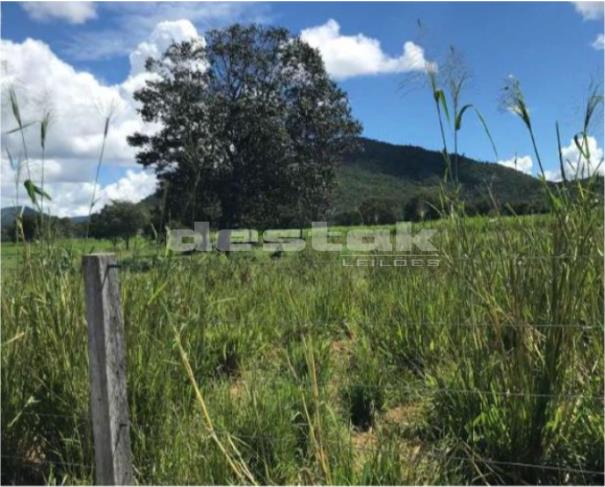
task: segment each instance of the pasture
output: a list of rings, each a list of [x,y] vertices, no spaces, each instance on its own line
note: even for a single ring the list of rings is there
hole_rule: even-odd
[[[119,250],[121,296],[126,330],[128,395],[136,482],[144,484],[282,484],[603,483],[603,209],[581,197],[549,215],[523,218],[451,217],[418,225],[437,229],[438,267],[343,267],[340,254],[307,250],[293,253],[242,252],[226,255],[218,252],[172,255],[160,246],[139,239],[129,253]],[[87,339],[80,257],[84,252],[110,248],[109,242],[86,241],[2,246],[2,482],[92,483],[94,458],[90,420]],[[196,386],[206,409],[204,416]]]
[[[163,56],[145,61],[145,86],[134,87],[134,75],[106,92],[131,93],[121,104],[131,114],[126,119],[108,97],[100,136],[91,139],[92,120],[72,118],[67,107],[57,118],[47,106],[20,105],[16,89],[9,86],[6,107],[12,114],[8,132],[19,152],[6,150],[15,185],[13,218],[2,235],[20,243],[1,245],[1,483],[6,484],[92,484],[99,480],[98,442],[99,416],[125,419],[102,432],[107,445],[129,425],[135,483],[185,485],[604,484],[604,281],[602,152],[590,132],[604,102],[600,85],[591,84],[580,129],[555,123],[557,153],[541,158],[538,141],[548,104],[527,105],[518,79],[507,76],[499,107],[519,118],[527,132],[530,154],[517,158],[515,134],[511,132],[502,158],[483,114],[462,95],[471,74],[453,46],[442,63],[423,59],[424,49],[406,41],[402,60],[414,58],[399,88],[418,84],[430,88],[439,152],[359,138],[366,133],[318,47],[283,28],[253,24],[211,29],[200,40],[192,23],[182,20],[157,25],[188,25],[196,35],[162,48]],[[306,247],[296,252],[264,251],[259,244],[244,252],[173,252],[165,228],[201,220],[236,228],[300,227],[335,215],[338,223],[411,221],[413,233],[435,230],[430,253],[421,248],[322,251],[311,245],[311,229],[301,228]],[[81,256],[99,251],[116,253],[118,278],[125,333],[127,402],[108,378],[118,370],[121,339],[105,335],[120,328],[115,307],[93,302],[102,312],[87,315]],[[98,156],[86,153],[95,177],[88,187],[70,164],[56,173],[81,187],[73,193],[89,201],[85,232],[68,219],[42,216],[55,204],[59,213],[63,187],[45,177],[45,164],[68,152],[71,165],[93,141],[99,141]],[[140,191],[138,179],[123,186],[107,177],[105,161],[136,163],[155,172],[153,193]],[[498,165],[466,159],[458,137],[470,116]],[[91,415],[91,376],[110,402],[127,404],[130,414]],[[338,22],[331,20],[320,30],[369,45],[386,67],[404,62],[382,54],[378,40],[340,35]],[[47,129],[68,120],[74,141],[47,145]],[[108,299],[99,267],[85,295]],[[397,225],[354,229],[385,232],[396,241]],[[343,243],[350,227],[333,227],[332,242]],[[56,239],[60,234],[114,239]],[[35,207],[25,219],[23,200]],[[384,89],[372,87],[357,100]],[[99,314],[101,326],[88,333]],[[558,103],[564,93],[553,88]],[[126,202],[112,197],[126,193]]]

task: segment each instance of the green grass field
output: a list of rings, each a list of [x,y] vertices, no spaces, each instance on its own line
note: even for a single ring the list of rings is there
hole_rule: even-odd
[[[225,255],[215,252],[176,256],[140,239],[129,253],[119,248],[122,301],[127,338],[128,389],[135,472],[137,483],[208,484],[251,483],[287,484],[528,483],[603,483],[603,454],[603,307],[602,210],[577,206],[549,216],[521,218],[453,218],[424,226],[438,229],[439,267],[431,268],[344,267],[338,254],[306,251],[273,255],[259,250]],[[2,406],[3,482],[91,483],[94,479],[88,381],[87,337],[79,256],[87,251],[111,248],[108,242],[74,241],[50,245],[2,246]],[[215,428],[209,429],[184,366],[178,343],[183,347]]]

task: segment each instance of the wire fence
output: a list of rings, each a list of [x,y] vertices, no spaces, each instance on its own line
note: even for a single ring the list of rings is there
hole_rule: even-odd
[[[419,463],[424,459],[446,462],[455,461],[465,463],[493,465],[514,469],[529,469],[581,475],[605,477],[605,470],[595,470],[578,466],[543,464],[490,458],[472,451],[468,451],[465,457],[454,451],[437,451],[420,447],[416,444],[417,448],[414,453],[408,454],[407,459],[413,464]],[[233,439],[242,447],[248,448],[252,452],[266,448],[268,443],[273,448],[281,446],[291,447],[293,443],[292,439],[259,433],[254,435],[239,433],[233,433],[228,430],[213,428],[211,433]],[[355,443],[353,433],[347,437],[320,441],[320,447],[341,451],[348,451],[352,458],[360,454],[375,456],[385,452],[391,445],[382,443],[377,439],[371,444]],[[13,455],[2,454],[1,458],[19,461],[23,467],[41,470],[50,465],[64,469],[69,468],[82,469],[92,471],[95,467],[91,464],[43,458],[35,459]],[[138,470],[148,467],[152,467],[157,463],[151,459],[137,461],[135,456],[134,468]],[[514,474],[514,471],[501,471],[502,474]]]
[[[420,461],[424,458],[446,462],[453,461],[497,467],[501,467],[500,473],[504,475],[515,474],[506,469],[529,469],[587,476],[605,476],[603,471],[575,466],[532,463],[499,458],[490,458],[471,450],[464,455],[451,451],[434,451],[429,448],[423,448],[413,456]],[[604,401],[604,397],[588,394],[564,392],[556,393],[537,393],[529,391],[517,391],[465,389],[446,387],[422,387],[406,384],[371,384],[352,381],[345,381],[342,386],[396,391],[407,394],[415,393],[423,395],[440,393],[449,394],[480,395],[486,397],[511,397],[544,398],[560,400],[574,400],[583,399]],[[262,454],[268,443],[274,448],[281,446],[291,446],[293,440],[259,431],[253,434],[238,432],[236,426],[232,429],[219,427],[209,430],[205,428],[206,433],[212,433],[226,436],[237,442],[250,453]],[[384,451],[384,447],[379,436],[371,436],[373,440],[364,444],[356,443],[353,439],[361,430],[354,427],[352,423],[348,426],[349,436],[324,442],[323,447],[333,449],[349,451],[351,455],[365,454],[375,456]],[[92,470],[93,465],[73,461],[42,458],[37,460],[2,453],[2,458],[18,462],[21,467],[42,472],[50,465],[59,468]],[[23,411],[18,416],[33,416],[81,422],[90,422],[87,412],[75,411],[71,414]],[[257,385],[280,382],[259,377],[252,380],[237,379],[237,385],[253,388]],[[160,427],[161,421],[141,421],[134,415],[131,424],[132,429]],[[135,470],[153,466],[153,459],[150,463],[143,461],[138,463],[135,456]],[[296,385],[302,388],[311,388],[311,383],[306,379],[296,381]],[[284,379],[284,382],[292,383],[292,379]],[[372,435],[372,428],[368,433]]]
[[[432,271],[442,268],[443,262],[450,265],[479,262],[483,263],[487,261],[504,265],[508,265],[512,262],[518,265],[537,263],[544,261],[571,261],[590,260],[603,261],[604,255],[600,253],[592,254],[560,255],[545,254],[541,255],[529,254],[501,254],[495,253],[488,255],[451,255],[429,252],[421,254],[416,254],[409,252],[394,251],[389,253],[372,251],[362,253],[350,252],[324,252],[318,251],[317,253],[333,257],[333,263],[341,267],[345,259],[361,259],[378,260],[382,258],[416,260],[421,259],[439,261],[433,265],[372,265],[368,263],[361,265],[355,265],[348,262],[347,268],[395,268],[399,270],[417,270],[424,269]],[[166,264],[178,263],[185,259],[188,263],[197,262],[201,264],[202,260],[195,258],[215,254],[225,255],[223,251],[213,251],[165,255],[153,254],[120,258],[117,267],[125,271],[147,271],[157,268],[165,268]],[[280,262],[289,262],[283,256],[288,255],[294,256],[301,253],[301,251],[290,252],[286,251],[263,251],[258,247],[251,251],[230,251],[228,255],[248,256],[252,258],[255,265],[274,265]],[[258,258],[259,251],[266,255],[266,259]],[[316,265],[325,265],[327,260],[323,259]],[[235,258],[234,263],[240,260]]]
[[[490,398],[524,398],[572,401],[583,400],[605,402],[603,395],[590,394],[575,390],[566,390],[547,392],[536,392],[536,390],[513,390],[492,388],[488,389],[447,387],[436,385],[429,386],[416,384],[370,383],[346,381],[343,386],[397,392],[401,394],[429,396],[440,394],[478,396],[483,399]],[[552,329],[578,331],[604,330],[604,324],[564,323],[476,322],[436,321],[422,321],[402,322],[393,320],[392,325],[399,327],[417,327],[474,328],[499,330],[506,329],[537,330],[544,332]],[[583,468],[578,466],[531,463],[495,458],[488,458],[474,451],[468,451],[466,456],[458,453],[423,450],[421,456],[448,461],[471,462],[514,469],[522,468],[582,475],[605,476],[603,471]],[[42,471],[49,465],[64,468],[94,469],[90,464],[46,458],[35,459],[2,453],[1,458],[18,462],[23,467]],[[347,326],[346,320],[339,322],[324,322],[320,323],[300,322],[295,325],[291,322],[282,324],[288,328],[278,337],[283,339],[296,334],[302,334],[322,328]],[[225,429],[213,431],[243,442],[247,448],[255,449],[259,440],[277,444],[285,439],[261,433],[251,435]],[[88,413],[74,411],[72,414],[52,413],[32,411],[20,411],[10,422],[16,421],[20,416],[74,420],[81,422],[90,421]],[[332,448],[347,448],[356,454],[362,452],[372,455],[377,455],[383,450],[377,439],[376,444],[368,445],[354,444],[350,436],[348,441],[329,442],[328,446]],[[238,384],[251,388],[263,384],[274,383],[276,379],[259,377],[252,380],[238,379]],[[140,422],[135,416],[131,424],[132,428],[153,427],[158,422]],[[149,465],[144,461],[138,465],[135,461],[135,468],[144,468]],[[301,381],[297,385],[301,387],[309,387],[309,382]],[[367,322],[352,319],[354,323],[369,326]],[[232,324],[228,322],[215,322],[208,325]],[[550,260],[554,256],[544,256]],[[208,385],[202,382],[201,387]],[[532,256],[533,260],[540,256]],[[322,387],[326,384],[319,382]]]

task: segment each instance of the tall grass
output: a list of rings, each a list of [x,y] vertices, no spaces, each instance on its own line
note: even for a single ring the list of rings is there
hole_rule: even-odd
[[[595,192],[597,179],[570,180],[558,187],[543,183],[552,208],[550,214],[530,217],[466,218],[463,203],[444,189],[443,220],[432,223],[441,260],[438,268],[344,267],[338,255],[312,251],[268,255],[262,252],[176,256],[154,247],[143,256],[121,258],[121,294],[127,345],[127,376],[135,475],[138,483],[221,484],[576,483],[602,483],[603,461],[603,207]],[[94,481],[93,452],[89,412],[87,338],[78,252],[62,245],[36,246],[14,268],[2,269],[1,389],[2,479],[4,483],[90,483]],[[434,94],[445,140],[447,98]],[[454,130],[459,130],[464,108],[455,108]],[[576,137],[587,156],[586,129]],[[92,251],[97,243],[88,239],[85,251]]]
[[[144,483],[250,483],[236,474],[229,460],[260,483],[484,482],[599,482],[594,475],[490,464],[494,461],[519,462],[597,471],[602,469],[602,369],[602,268],[584,259],[586,252],[595,250],[588,238],[574,260],[562,268],[552,259],[528,260],[520,267],[513,255],[552,251],[555,243],[550,237],[557,226],[550,216],[539,219],[465,220],[458,229],[443,221],[440,246],[450,264],[437,270],[408,269],[343,268],[336,257],[307,251],[275,260],[263,254],[221,256],[216,254],[178,258],[148,257],[147,271],[123,262],[121,274],[128,357],[128,388],[137,481]],[[3,451],[19,459],[3,459],[3,480],[91,482],[93,457],[89,423],[86,335],[81,284],[77,257],[57,250],[51,255],[31,254],[31,271],[19,272],[20,279],[4,275],[2,305],[2,397]],[[224,455],[200,413],[192,378],[197,383],[215,434],[229,454]],[[188,380],[175,339],[174,325],[192,371]],[[588,230],[597,218],[588,221],[579,214],[572,231]],[[540,326],[557,323],[582,325],[587,329]]]
[[[494,241],[486,245],[469,223],[456,193],[444,186],[442,216],[449,217],[452,227],[441,247],[456,282],[454,289],[460,294],[459,307],[471,321],[488,325],[489,334],[477,327],[464,334],[452,333],[448,338],[454,350],[464,350],[464,356],[451,368],[445,366],[429,379],[443,391],[435,396],[435,421],[441,424],[438,434],[453,437],[456,450],[465,452],[482,482],[561,482],[570,477],[568,472],[533,468],[525,465],[557,463],[586,466],[591,470],[602,471],[603,441],[596,447],[585,439],[596,433],[602,437],[602,425],[598,426],[602,412],[603,381],[588,383],[579,376],[603,369],[602,336],[602,232],[603,212],[601,196],[598,192],[596,167],[602,163],[593,164],[588,149],[588,131],[592,117],[604,100],[598,89],[593,89],[588,97],[582,130],[573,137],[580,154],[571,182],[566,176],[567,166],[562,160],[560,165],[564,184],[557,186],[547,182],[529,111],[519,82],[510,77],[504,89],[503,101],[506,108],[519,117],[527,129],[542,178],[542,190],[551,207],[546,231],[518,219],[505,227],[493,229]],[[446,172],[452,166],[445,140],[441,113],[448,113],[446,96],[438,86],[436,73],[428,72],[440,123]],[[504,471],[489,464],[495,456],[517,466]],[[450,83],[453,106],[457,108],[461,84]],[[559,128],[557,123],[558,157],[562,159]],[[581,481],[598,481],[596,476],[581,477]],[[456,121],[453,129],[455,141],[460,127]],[[591,332],[577,327],[589,323]],[[470,396],[453,391],[476,391]]]
[[[87,222],[86,227],[86,238],[89,238],[90,227],[94,206],[97,204],[96,197],[97,188],[101,169],[104,157],[106,144],[109,132],[110,125],[115,107],[112,103],[104,117],[102,141],[96,167],[95,176],[93,184],[93,189],[90,202]]]
[[[10,104],[14,120],[17,124],[16,128],[11,129],[5,132],[5,136],[15,133],[19,133],[22,150],[22,157],[14,158],[7,145],[5,149],[12,169],[15,170],[15,190],[16,206],[19,206],[19,200],[20,180],[22,168],[24,165],[27,170],[27,178],[23,183],[31,203],[35,206],[39,213],[39,233],[42,235],[44,204],[44,199],[51,199],[44,189],[44,180],[45,156],[47,132],[50,121],[50,113],[46,111],[40,121],[31,121],[27,122],[22,118],[20,105],[15,89],[10,87],[9,92]],[[35,127],[39,122],[40,128],[40,140],[42,157],[41,164],[41,186],[37,186],[32,179],[30,158],[25,136],[25,130],[31,127]],[[16,218],[15,233],[15,241],[22,239],[25,243],[25,238],[22,224],[23,206]]]

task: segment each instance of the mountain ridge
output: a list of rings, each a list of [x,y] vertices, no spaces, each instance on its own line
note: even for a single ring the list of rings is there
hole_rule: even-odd
[[[408,206],[423,199],[430,200],[437,195],[445,173],[446,165],[440,152],[409,144],[403,145],[360,137],[356,149],[345,155],[337,170],[337,184],[328,216],[331,221],[339,220],[341,215],[360,211],[371,202],[381,202],[382,206],[391,206],[392,217],[413,219]],[[482,161],[459,155],[459,179],[462,197],[474,213],[488,213],[496,203],[500,208],[511,208],[518,213],[528,213],[545,211],[545,201],[542,191],[543,182],[533,176],[493,162]],[[1,214],[3,228],[12,223],[20,207],[4,207]],[[154,207],[160,199],[155,193],[138,202],[148,207]],[[74,223],[86,222],[89,216],[75,216],[68,218]],[[36,213],[33,209],[26,207],[26,211]],[[546,183],[553,186],[557,183]]]
[[[365,199],[372,198],[386,199],[399,206],[405,206],[412,200],[419,197],[429,198],[431,193],[438,194],[446,169],[446,164],[440,152],[412,145],[401,145],[364,138],[359,138],[359,147],[345,156],[338,172],[338,186],[335,193],[333,212],[337,214],[360,208]],[[496,163],[476,160],[459,154],[458,158],[459,172],[459,180],[463,199],[483,212],[488,209],[488,202],[492,197],[503,206],[509,205],[523,212],[542,211],[544,200],[541,190],[543,183],[536,177]],[[453,161],[456,155],[450,155]]]

